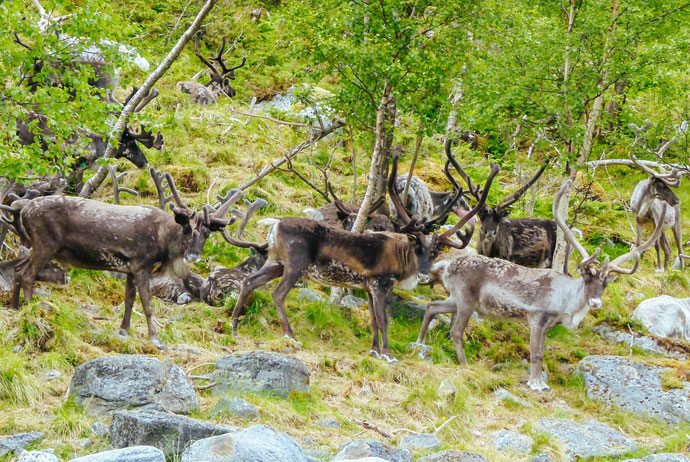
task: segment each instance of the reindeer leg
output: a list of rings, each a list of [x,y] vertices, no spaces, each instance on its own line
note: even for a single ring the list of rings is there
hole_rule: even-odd
[[[158,336],[153,320],[153,315],[150,302],[151,302],[150,281],[150,272],[144,271],[134,276],[134,283],[139,296],[147,323],[148,333],[148,337],[154,346],[160,350],[166,351],[167,347],[162,343]]]
[[[423,346],[429,324],[436,315],[444,313],[452,313],[456,311],[456,303],[452,296],[442,301],[437,301],[429,303],[426,307],[424,317],[418,337],[417,341],[410,346],[420,347]]]
[[[370,318],[372,335],[372,344],[370,352],[370,355],[377,358],[380,358],[379,333],[379,326],[377,317],[376,312],[374,306],[374,300],[371,293],[367,292],[368,300],[368,306],[370,314]]]
[[[293,288],[303,274],[306,267],[302,268],[298,267],[292,267],[285,271],[280,281],[272,293],[272,297],[276,306],[277,311],[283,332],[285,337],[294,340],[294,334],[288,320],[285,309],[285,299],[290,290]],[[296,346],[301,347],[301,343],[295,340]]]
[[[470,305],[465,303],[461,309],[461,302],[456,303],[456,310],[451,327],[451,333],[455,346],[457,358],[460,365],[467,365],[467,361],[464,349],[464,332],[470,319],[472,314],[475,310]]]
[[[548,329],[554,325],[553,320],[542,314],[529,315],[530,335],[530,354],[531,370],[530,377],[527,383],[528,387],[534,391],[539,392],[549,390],[548,386],[545,382],[542,375],[543,369],[543,363],[545,343],[545,336]]]
[[[683,254],[682,239],[681,219],[680,210],[680,205],[676,205],[674,208],[675,212],[675,221],[673,227],[673,231],[674,237],[678,251],[679,256],[678,256],[680,268],[682,271],[684,267],[684,262],[681,256]]]
[[[659,239],[664,253],[664,270],[667,271],[669,266],[670,260],[672,255],[672,251],[670,245],[666,236],[662,234]]]
[[[13,308],[19,309],[19,291],[21,288],[24,292],[24,298],[27,303],[32,302],[33,289],[37,276],[41,269],[49,263],[52,253],[47,257],[30,252],[27,256],[20,259],[15,267],[15,282],[13,296]]]
[[[654,271],[659,273],[664,272],[664,269],[662,268],[661,249],[660,239],[657,239],[654,244],[657,257],[657,269]]]
[[[375,315],[378,333],[372,332],[373,336],[381,335],[381,346],[379,351],[381,358],[389,362],[397,362],[390,350],[387,335],[387,329],[388,319],[386,311],[386,307],[388,296],[391,291],[393,286],[392,281],[382,280],[378,279],[368,284],[371,295],[374,315]],[[372,342],[372,347],[375,352],[376,342]]]
[[[232,327],[233,331],[236,331],[239,317],[249,295],[257,288],[276,278],[282,276],[284,268],[282,264],[277,262],[267,262],[261,269],[247,277],[242,283],[241,290],[232,313]]]
[[[128,337],[130,326],[132,309],[136,298],[136,288],[134,282],[134,278],[132,274],[127,274],[126,283],[124,313],[122,322],[120,327],[119,334],[124,337]]]

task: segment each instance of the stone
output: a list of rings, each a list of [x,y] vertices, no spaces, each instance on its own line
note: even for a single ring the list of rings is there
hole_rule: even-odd
[[[550,455],[546,453],[539,453],[529,459],[529,462],[552,462],[552,459]]]
[[[614,329],[606,323],[603,323],[594,329],[601,337],[610,342],[615,343],[624,343],[629,346],[631,345],[640,348],[641,350],[670,357],[682,359],[687,359],[687,355],[682,353],[668,350],[662,343],[651,337],[640,335],[633,336],[631,333],[620,331]]]
[[[523,407],[532,407],[531,404],[519,398],[501,387],[494,392],[494,394],[498,400],[504,401],[513,403]]]
[[[161,450],[166,456],[179,455],[188,444],[194,441],[230,432],[232,429],[207,422],[173,414],[155,411],[116,411],[113,415],[110,427],[110,440],[114,447],[121,448],[135,446],[152,446]]]
[[[626,453],[638,450],[635,443],[617,431],[599,422],[591,420],[581,424],[568,419],[542,418],[537,421],[534,427],[536,431],[546,433],[561,441],[568,459],[572,461],[579,459],[584,459],[609,456],[618,457]]]
[[[310,289],[305,287],[300,289],[298,293],[298,300],[305,302],[324,302],[325,298],[320,294]]]
[[[264,393],[285,398],[293,394],[310,394],[308,368],[298,359],[291,356],[259,350],[260,351],[242,352],[223,357],[215,363],[216,370],[211,374],[212,380],[219,384],[214,388],[214,393],[223,394]]]
[[[60,462],[58,458],[51,452],[45,451],[22,451],[18,459],[18,462]]]
[[[673,337],[685,340],[690,340],[690,298],[679,299],[667,295],[663,295],[642,301],[634,311],[632,318],[641,322],[647,329],[650,334],[658,337],[667,338]]]
[[[96,422],[91,426],[92,432],[98,436],[107,436],[109,433],[109,426],[101,422]]]
[[[327,418],[323,418],[318,420],[314,423],[315,425],[320,427],[327,428],[339,429],[341,426],[340,422],[335,418],[331,417]]]
[[[77,368],[70,384],[70,394],[73,400],[84,407],[88,415],[100,417],[106,416],[119,409],[144,408],[157,408],[171,412],[185,414],[198,409],[199,405],[195,390],[187,380],[181,368],[168,360],[164,361],[143,355],[123,355],[99,358],[82,364]]]
[[[645,457],[641,460],[644,462],[690,462],[690,457],[682,454],[666,453],[662,453],[660,454],[656,454]]]
[[[443,380],[439,385],[438,389],[438,393],[440,397],[447,399],[451,399],[455,397],[457,393],[457,389],[455,385],[447,380]]]
[[[441,445],[441,442],[435,434],[409,434],[403,438],[399,444],[399,447],[403,449],[407,449],[411,451],[430,450],[438,449]]]
[[[40,432],[29,432],[27,433],[20,433],[6,437],[0,438],[0,456],[1,456],[9,452],[14,452],[17,456],[27,445],[44,438],[44,434]]]
[[[485,456],[476,453],[457,450],[446,450],[429,455],[418,459],[418,462],[489,462]]]
[[[162,451],[154,447],[148,446],[134,446],[122,449],[117,449],[93,454],[73,459],[69,462],[165,462],[165,457]]]
[[[42,378],[48,381],[56,380],[62,376],[62,373],[59,371],[54,369],[50,369],[45,371],[41,374]]]
[[[690,421],[690,384],[683,382],[683,388],[663,390],[660,374],[669,369],[641,364],[619,356],[589,356],[580,361],[578,368],[584,379],[588,397],[616,406],[633,413],[658,419],[674,424],[684,421]]]
[[[394,317],[412,321],[422,321],[424,316],[426,307],[422,304],[416,302],[399,296],[393,293],[391,307],[391,312]]]
[[[361,308],[369,302],[367,300],[351,295],[346,295],[340,302],[341,305],[349,308],[356,309]]]
[[[216,404],[211,415],[215,417],[219,415],[228,417],[232,416],[250,420],[259,418],[260,414],[259,410],[252,404],[240,398],[233,398],[223,397]]]
[[[397,449],[385,443],[373,440],[367,440],[362,439],[345,442],[341,445],[337,453],[331,461],[360,459],[370,457],[376,457],[384,459],[391,462],[412,462],[412,453],[406,449]]]
[[[328,451],[316,449],[306,449],[308,450],[304,450],[304,452],[307,458],[311,460],[311,459],[322,460],[327,460],[331,458],[331,454]]]
[[[528,436],[513,431],[501,430],[493,434],[494,445],[497,450],[515,453],[523,453],[527,454],[531,452],[531,447],[533,443],[532,439]]]
[[[192,443],[182,454],[181,462],[306,462],[307,459],[301,447],[290,437],[286,434],[264,425],[256,425],[240,431],[204,439]]]

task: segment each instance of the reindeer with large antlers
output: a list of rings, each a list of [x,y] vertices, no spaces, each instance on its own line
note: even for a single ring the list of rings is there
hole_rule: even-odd
[[[236,92],[229,82],[235,79],[235,71],[246,64],[246,56],[239,65],[227,68],[223,60],[223,54],[225,50],[226,42],[226,37],[223,37],[222,44],[218,50],[216,56],[211,56],[209,60],[204,57],[199,50],[200,34],[197,34],[195,45],[195,55],[211,70],[211,80],[206,86],[196,81],[181,81],[177,83],[178,90],[192,95],[195,103],[202,105],[206,105],[213,104],[217,101],[221,94],[225,94],[229,97],[234,97]]]
[[[213,212],[206,207],[200,212],[193,211],[182,200],[170,175],[165,174],[176,205],[171,206],[174,217],[153,206],[119,206],[88,199],[64,196],[40,197],[29,201],[18,210],[19,222],[31,245],[31,253],[17,264],[12,306],[18,309],[20,290],[24,291],[25,299],[31,302],[34,282],[39,271],[52,259],[74,267],[98,270],[108,270],[126,274],[125,310],[120,329],[120,335],[128,335],[133,305],[138,291],[147,321],[149,338],[158,349],[166,349],[159,339],[152,320],[150,278],[155,268],[163,264],[184,279],[189,269],[185,263],[198,261],[205,243],[211,232],[222,230],[235,219],[225,219],[229,204]]]
[[[245,280],[233,312],[233,329],[237,328],[239,314],[248,296],[258,287],[274,279],[282,277],[272,294],[285,337],[295,339],[285,312],[285,297],[303,274],[319,283],[334,287],[357,288],[368,292],[373,340],[371,350],[373,355],[389,361],[395,361],[389,347],[387,333],[388,320],[386,310],[387,299],[395,285],[410,290],[419,282],[427,282],[431,264],[442,246],[462,248],[469,243],[471,232],[461,233],[461,229],[484,204],[493,178],[498,172],[498,166],[493,165],[478,206],[463,217],[455,226],[444,233],[427,236],[422,233],[425,223],[407,214],[394,187],[397,169],[397,155],[394,155],[392,170],[388,186],[394,205],[402,222],[399,233],[377,232],[358,234],[329,227],[312,220],[301,218],[286,218],[276,221],[268,235],[268,259],[262,268]],[[450,239],[455,233],[462,240],[462,244]]]
[[[674,168],[671,172],[657,172],[638,160],[632,153],[631,158],[638,167],[651,176],[637,183],[631,196],[631,209],[635,215],[637,236],[637,245],[641,243],[643,226],[648,223],[656,223],[661,215],[661,210],[664,203],[670,206],[664,217],[663,227],[658,240],[654,243],[657,256],[657,273],[668,269],[669,263],[669,258],[673,253],[665,235],[666,230],[673,229],[675,241],[678,249],[680,266],[683,269],[683,260],[690,257],[683,254],[680,208],[680,201],[671,188],[678,188],[684,172]],[[661,247],[664,251],[664,264],[662,269],[661,256]]]
[[[553,207],[553,214],[567,241],[583,258],[577,269],[582,277],[577,279],[551,269],[528,268],[500,259],[495,259],[480,255],[467,254],[442,262],[445,266],[442,277],[444,286],[450,295],[446,300],[428,304],[417,342],[413,345],[422,347],[429,323],[434,316],[441,313],[455,313],[451,331],[459,363],[467,364],[463,343],[463,334],[473,312],[477,311],[480,316],[495,319],[527,318],[530,329],[531,374],[527,383],[532,390],[543,391],[549,388],[541,376],[546,330],[560,323],[568,329],[577,328],[591,307],[598,308],[602,306],[602,294],[607,285],[616,278],[616,274],[632,274],[637,270],[641,253],[648,249],[661,233],[663,217],[668,207],[664,204],[652,238],[610,262],[607,256],[602,266],[597,260],[601,249],[597,248],[591,256],[579,242],[565,223],[565,217],[558,216],[558,204],[572,182],[566,181],[556,196]],[[625,269],[621,265],[634,258],[634,263],[631,269]]]
[[[477,215],[480,222],[480,230],[477,247],[479,254],[491,257],[499,258],[528,267],[547,268],[551,267],[556,246],[557,226],[554,220],[538,218],[509,218],[510,208],[540,177],[549,164],[548,160],[526,184],[503,199],[498,205],[492,206],[484,205]],[[469,193],[478,199],[481,193],[481,187],[473,183],[470,177],[456,161],[451,152],[451,142],[449,138],[445,144],[445,150],[449,160],[458,171],[468,185]],[[567,270],[567,260],[563,271]]]

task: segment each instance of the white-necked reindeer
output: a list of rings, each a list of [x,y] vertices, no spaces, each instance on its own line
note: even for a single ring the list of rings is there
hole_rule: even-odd
[[[570,187],[571,180],[563,185],[555,198],[553,214],[567,241],[584,258],[577,268],[582,278],[574,278],[550,269],[527,268],[504,260],[468,254],[440,263],[445,265],[442,276],[443,284],[450,295],[445,301],[433,302],[428,305],[417,342],[412,346],[422,346],[429,323],[436,314],[455,312],[451,332],[460,364],[467,364],[463,344],[463,334],[472,313],[477,311],[480,316],[493,319],[527,318],[530,329],[531,374],[527,383],[532,390],[543,391],[549,389],[542,376],[545,336],[548,329],[562,323],[568,330],[577,328],[591,307],[597,308],[602,306],[601,296],[606,286],[616,278],[615,273],[628,274],[635,272],[639,264],[640,254],[650,247],[661,233],[661,223],[667,208],[665,204],[662,208],[661,218],[652,237],[642,245],[610,262],[607,256],[602,267],[597,260],[599,248],[591,256],[577,240],[558,213],[558,205],[563,195]],[[619,266],[632,259],[636,261],[630,270]]]

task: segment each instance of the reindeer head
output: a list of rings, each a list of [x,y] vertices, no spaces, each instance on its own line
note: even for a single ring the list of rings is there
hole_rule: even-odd
[[[208,86],[214,86],[220,89],[224,93],[230,97],[234,97],[237,94],[230,84],[230,80],[235,80],[235,71],[246,64],[246,57],[244,57],[241,64],[233,67],[227,68],[223,60],[222,56],[225,50],[226,42],[226,37],[223,37],[222,44],[218,50],[216,56],[211,56],[210,61],[203,57],[199,50],[200,34],[197,34],[195,45],[195,54],[204,64],[210,68],[211,72],[211,81]],[[210,62],[211,61],[215,62],[217,66]]]
[[[648,200],[657,199],[667,203],[673,207],[681,202],[671,188],[678,188],[683,174],[680,170],[674,168],[670,173],[664,172],[657,172],[637,159],[634,155],[630,154],[631,160],[641,169],[645,172],[651,175],[648,181],[649,193],[647,196]],[[647,204],[646,210],[650,204]]]
[[[602,294],[608,284],[616,279],[618,274],[633,274],[639,266],[640,256],[645,251],[659,238],[667,208],[667,204],[663,205],[659,220],[656,224],[655,231],[648,241],[610,262],[608,256],[602,265],[597,259],[602,249],[598,248],[591,256],[575,237],[565,222],[565,218],[558,215],[559,204],[562,197],[572,184],[572,180],[568,180],[562,186],[555,198],[553,206],[553,214],[556,222],[563,232],[566,240],[580,255],[583,259],[578,266],[578,272],[584,280],[585,298],[590,307],[597,308],[602,306]],[[624,269],[620,265],[632,259],[636,260],[631,269]]]
[[[146,156],[139,146],[139,143],[147,148],[152,148],[161,150],[164,145],[163,137],[160,130],[154,138],[151,130],[147,131],[145,126],[142,124],[138,133],[132,126],[126,127],[120,138],[118,148],[115,155],[116,158],[125,158],[141,169],[148,165],[148,161]],[[135,109],[135,112],[139,112],[149,103],[159,95],[159,90],[153,89],[145,96]],[[123,108],[137,92],[139,88],[135,87],[125,101]]]

